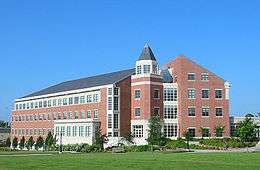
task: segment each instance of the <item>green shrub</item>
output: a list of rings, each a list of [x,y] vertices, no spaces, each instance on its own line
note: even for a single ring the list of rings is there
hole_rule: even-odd
[[[84,146],[81,151],[82,152],[88,153],[93,152],[100,152],[103,150],[97,145],[84,145]]]
[[[176,139],[178,140],[173,140],[167,141],[166,145],[164,146],[169,149],[183,148],[187,148],[187,144],[186,144],[185,140],[181,139]]]
[[[203,145],[216,147],[221,148],[229,147],[230,148],[241,148],[246,147],[239,139],[235,138],[225,138],[219,139],[213,138],[215,139],[202,139],[198,142]],[[255,146],[256,142],[252,142],[247,145],[249,146]]]
[[[0,147],[0,152],[8,152],[12,151],[12,149],[8,147]]]
[[[151,150],[151,146],[149,145],[144,145],[136,146],[138,145],[135,145],[131,146],[124,146],[125,151],[128,152],[143,152],[150,151]]]

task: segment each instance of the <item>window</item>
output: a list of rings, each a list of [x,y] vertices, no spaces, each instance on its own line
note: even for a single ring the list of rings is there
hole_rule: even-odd
[[[154,99],[159,99],[160,97],[160,91],[157,89],[155,89],[154,92]]]
[[[222,98],[222,90],[220,89],[216,90],[215,91],[215,98],[220,99]]]
[[[160,116],[160,108],[156,107],[155,109],[154,107],[154,115],[159,116]]]
[[[176,119],[177,117],[177,106],[169,105],[165,105],[164,108],[164,119]]]
[[[114,90],[114,95],[119,95],[119,88],[115,87]]]
[[[108,97],[108,110],[112,110],[112,97]]]
[[[188,73],[188,80],[193,80],[191,81],[195,80],[195,73]]]
[[[150,65],[144,65],[143,70],[144,75],[145,74],[150,73]]]
[[[108,88],[108,95],[112,95],[112,88]]]
[[[141,66],[140,65],[136,67],[136,74],[141,74]]]
[[[202,116],[209,116],[209,107],[202,107]]]
[[[71,119],[72,119],[72,112],[69,112],[68,114],[68,118]]]
[[[79,136],[83,136],[84,132],[84,126],[79,126]]]
[[[189,127],[188,132],[190,136],[191,137],[195,137],[195,128],[190,128]]]
[[[61,132],[60,132],[62,136],[65,136],[65,126],[61,126]]]
[[[69,97],[69,105],[73,104],[73,97]]]
[[[86,103],[85,102],[85,96],[80,96],[80,104]]]
[[[63,119],[67,119],[67,113],[65,111],[63,114]]]
[[[30,104],[28,102],[26,105],[26,109],[29,109],[30,108]]]
[[[48,107],[52,107],[51,106],[52,101],[50,100],[48,100]]]
[[[63,105],[67,105],[67,98],[63,98]]]
[[[73,137],[77,136],[77,126],[73,126],[72,129],[72,136],[75,136]]]
[[[139,90],[135,90],[135,99],[140,99],[141,95],[141,91]]]
[[[108,114],[108,128],[112,128],[112,114]]]
[[[209,77],[207,73],[202,73],[201,76],[201,80],[204,81],[208,81],[209,79]]]
[[[42,101],[40,101],[39,104],[39,108],[42,108]]]
[[[85,136],[90,136],[90,126],[85,126]]]
[[[216,108],[216,116],[223,116],[223,109],[219,107],[220,108]]]
[[[114,97],[114,110],[118,111],[119,109],[119,98],[118,97]]]
[[[175,101],[174,98],[174,90],[176,89],[172,88],[164,88],[164,101]]]
[[[91,110],[88,110],[87,113],[87,118],[91,118]]]
[[[71,126],[67,126],[67,135],[68,137],[71,136]]]
[[[85,119],[87,117],[85,115],[85,111],[81,111],[81,119]]]
[[[98,116],[98,110],[94,110],[94,118],[96,118],[97,120]]]
[[[133,136],[137,138],[143,137],[143,125],[133,125]]]
[[[87,95],[87,103],[91,103],[92,101],[92,95]]]
[[[188,116],[195,116],[196,112],[195,114],[195,107],[189,107],[188,110]]]
[[[56,106],[57,104],[57,99],[53,99],[53,106]]]
[[[38,108],[38,102],[35,102],[35,108]]]
[[[43,101],[43,107],[47,107],[47,101]]]
[[[167,137],[177,137],[177,124],[173,123],[165,123],[164,126],[164,136]]]
[[[61,113],[58,113],[58,118],[60,121],[61,117]]]
[[[135,116],[138,117],[141,115],[141,111],[140,108],[135,108]]]
[[[77,96],[78,97],[74,97],[74,104],[78,104],[79,102],[79,97]]]
[[[118,132],[114,132],[114,137],[118,137]]]
[[[202,92],[202,99],[208,99],[209,97],[209,90],[207,89],[203,89]]]
[[[60,134],[58,125],[55,129],[55,132],[56,136],[59,136]],[[34,132],[36,132],[35,130]]]
[[[188,98],[191,99],[195,99],[195,89],[188,89]]]
[[[117,129],[119,124],[118,114],[114,114],[114,128]]]
[[[75,113],[74,118],[77,119],[79,118],[78,113],[76,110]]]
[[[58,99],[58,106],[61,106],[62,102],[62,100],[60,99]]]
[[[157,65],[153,65],[153,73],[156,74],[157,74]]]
[[[93,102],[98,102],[99,100],[99,94],[94,94],[93,97]]]

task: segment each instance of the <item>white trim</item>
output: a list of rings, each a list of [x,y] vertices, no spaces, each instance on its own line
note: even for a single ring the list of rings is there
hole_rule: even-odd
[[[139,82],[131,83],[131,86],[146,85],[163,85],[163,83],[156,82],[146,81],[141,81],[143,82]]]

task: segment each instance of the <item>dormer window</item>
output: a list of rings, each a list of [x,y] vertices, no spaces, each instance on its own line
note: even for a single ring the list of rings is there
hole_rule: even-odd
[[[136,70],[136,74],[141,74],[141,66],[139,66],[141,65],[137,66]]]
[[[146,74],[150,73],[150,65],[144,65],[143,69],[143,73]]]
[[[157,74],[157,65],[153,65],[153,73],[156,74]]]

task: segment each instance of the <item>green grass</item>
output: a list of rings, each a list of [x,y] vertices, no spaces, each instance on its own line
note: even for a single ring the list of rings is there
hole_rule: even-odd
[[[62,154],[44,155],[16,156],[12,155],[6,156],[0,156],[0,170],[24,169],[28,170],[33,169],[49,169],[53,170],[60,169],[98,169],[115,170],[132,169],[136,170],[141,169],[143,170],[148,169],[172,170],[179,169],[186,170],[184,169],[201,170],[206,169],[237,170],[260,170],[260,153],[159,153],[143,152],[141,153],[129,153],[121,154],[103,153],[81,154]]]

